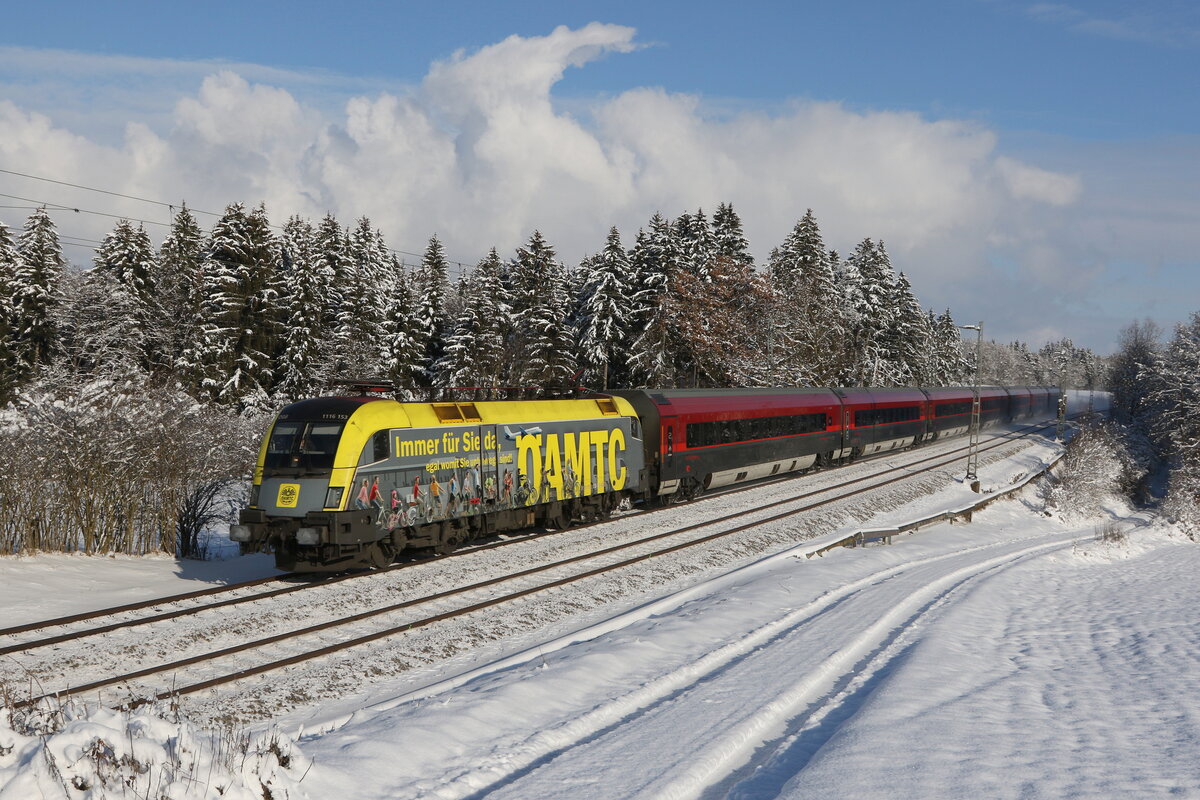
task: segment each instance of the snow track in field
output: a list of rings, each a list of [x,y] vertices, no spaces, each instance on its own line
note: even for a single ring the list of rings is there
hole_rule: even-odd
[[[439,779],[422,781],[397,797],[463,798],[485,793],[490,797],[554,797],[585,774],[589,783],[603,787],[603,797],[696,797],[707,787],[747,771],[746,764],[767,763],[773,753],[786,759],[815,745],[824,718],[834,714],[903,651],[905,638],[952,592],[969,581],[1029,557],[1067,546],[1072,537],[1057,535],[1037,544],[1015,543],[990,544],[885,568],[834,590],[689,663],[669,671],[627,693],[595,705],[582,714],[541,729],[527,738],[493,743],[490,758],[450,767]],[[658,751],[664,756],[656,769],[631,772],[622,766]],[[687,735],[687,760],[675,761],[680,734]],[[755,703],[756,688],[770,685],[764,703]],[[819,650],[804,652],[803,641],[821,642]],[[773,676],[799,676],[780,686]],[[696,709],[712,710],[710,715],[697,715]]]

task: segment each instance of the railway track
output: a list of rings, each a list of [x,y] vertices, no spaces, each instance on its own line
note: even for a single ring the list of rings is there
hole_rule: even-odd
[[[501,605],[676,552],[705,544],[893,484],[898,473],[901,478],[914,477],[952,464],[960,459],[964,446],[755,507],[483,580],[254,639],[243,643],[76,684],[23,701],[19,706],[30,706],[48,697],[78,695],[163,674],[173,675],[172,684],[182,675],[185,682],[160,692],[152,688],[146,693],[157,698],[193,693],[307,661]],[[286,586],[248,596],[228,598],[196,608],[176,610],[6,646],[0,653],[24,652],[201,611],[270,598],[363,577],[379,576],[413,565],[403,564],[375,573],[335,577],[312,583]],[[286,643],[302,644],[299,652],[280,658],[258,658],[258,663],[236,668],[194,669],[243,654]],[[279,580],[272,578],[117,608],[120,612],[249,588]],[[1042,425],[1000,435],[980,449],[988,452],[1046,428]],[[403,616],[401,622],[357,635],[352,627],[386,616]],[[449,557],[466,555],[555,533],[550,532],[461,551]],[[343,634],[336,643],[321,643],[321,634],[339,630]],[[104,612],[61,619],[94,619]],[[20,626],[20,633],[40,629],[36,625]],[[447,602],[458,598],[458,603],[447,609]],[[63,622],[51,620],[42,627]],[[0,632],[11,635],[15,628]],[[305,639],[318,639],[303,645]]]

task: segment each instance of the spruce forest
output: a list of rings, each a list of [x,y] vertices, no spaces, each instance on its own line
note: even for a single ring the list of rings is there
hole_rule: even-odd
[[[11,477],[0,485],[0,553],[48,550],[202,555],[201,531],[228,513],[250,468],[271,411],[290,401],[327,392],[333,380],[387,378],[403,396],[485,398],[633,387],[957,385],[975,381],[975,341],[964,342],[950,312],[923,309],[905,273],[895,271],[883,242],[865,238],[846,256],[828,248],[810,209],[761,265],[755,264],[738,215],[730,204],[669,219],[657,213],[627,243],[616,228],[576,265],[565,264],[537,230],[509,257],[493,249],[472,266],[449,261],[439,238],[431,237],[418,264],[409,265],[365,216],[347,228],[330,214],[317,223],[295,217],[273,227],[265,208],[231,204],[207,231],[187,207],[179,209],[157,249],[143,226],[120,219],[85,268],[67,264],[50,212],[37,208],[17,235],[0,222],[0,473]],[[983,382],[1103,387],[1103,362],[1066,339],[1032,352],[1022,344],[985,343],[980,371]]]

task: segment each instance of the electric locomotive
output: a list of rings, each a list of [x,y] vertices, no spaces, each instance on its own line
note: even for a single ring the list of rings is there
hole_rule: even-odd
[[[605,517],[627,495],[641,492],[645,484],[641,423],[629,402],[619,397],[529,401],[402,403],[376,394],[354,397],[324,397],[300,401],[282,409],[261,445],[249,504],[229,533],[245,552],[272,549],[278,568],[290,571],[322,571],[386,565],[404,548],[452,549],[460,543],[495,532],[543,525],[563,528],[573,520]]]

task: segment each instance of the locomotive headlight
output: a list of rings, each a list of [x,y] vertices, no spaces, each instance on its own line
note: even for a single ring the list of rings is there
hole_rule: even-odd
[[[324,508],[331,508],[335,509],[340,507],[341,502],[344,491],[344,487],[329,487],[325,501]]]
[[[320,529],[315,527],[300,527],[296,532],[296,540],[299,545],[309,546],[318,544],[320,540]]]
[[[229,531],[229,537],[231,541],[238,542],[249,542],[252,537],[252,531],[249,526],[237,524],[238,525],[231,525]]]

